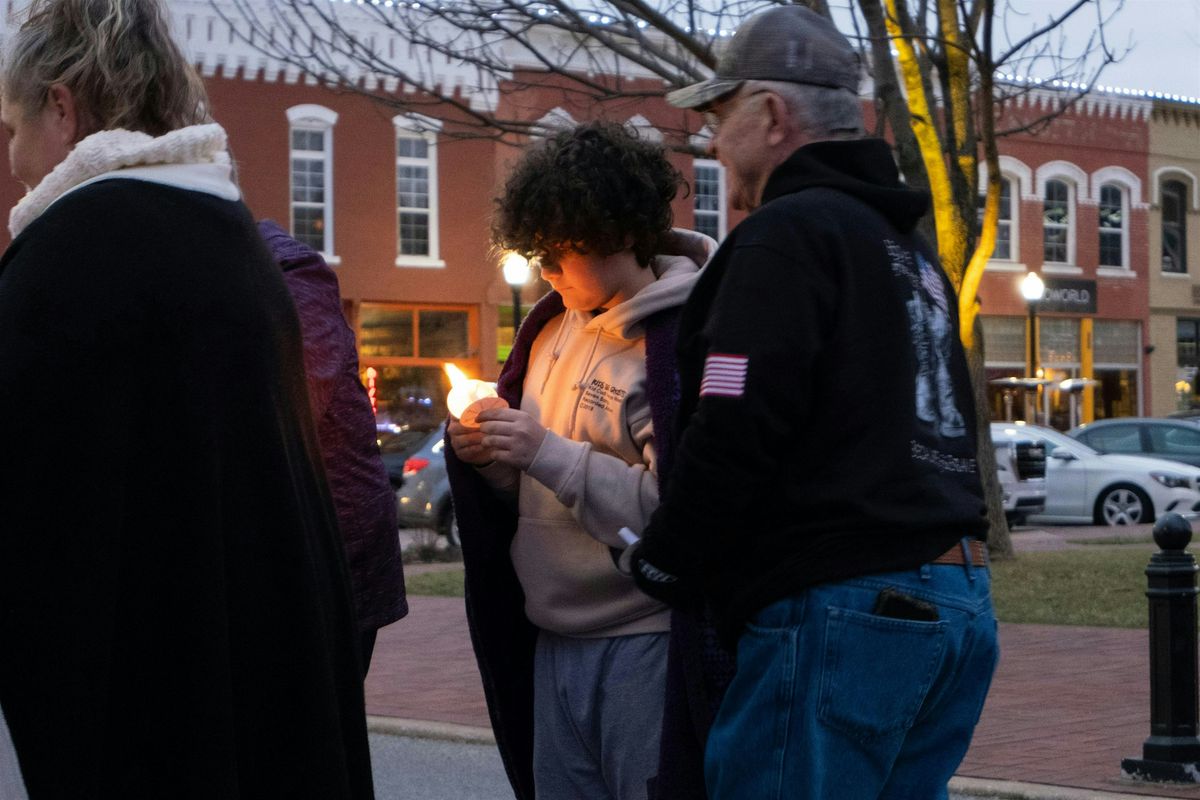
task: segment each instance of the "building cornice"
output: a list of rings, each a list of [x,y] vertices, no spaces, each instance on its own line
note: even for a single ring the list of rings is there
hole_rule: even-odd
[[[1148,99],[1127,96],[1099,90],[1095,90],[1084,95],[1078,99],[1067,113],[1088,117],[1143,122],[1148,120],[1154,107],[1154,102]],[[1005,101],[1006,105],[1018,109],[1032,110],[1041,113],[1050,113],[1060,109],[1066,96],[1066,90],[1042,89],[1034,89]]]

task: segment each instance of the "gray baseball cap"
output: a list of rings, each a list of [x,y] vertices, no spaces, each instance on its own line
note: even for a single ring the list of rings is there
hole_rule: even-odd
[[[714,76],[707,80],[667,93],[666,98],[671,105],[682,108],[701,108],[735,91],[747,80],[783,81],[857,91],[860,77],[859,57],[849,42],[829,20],[804,6],[791,5],[774,8],[752,16],[741,25],[720,55]]]

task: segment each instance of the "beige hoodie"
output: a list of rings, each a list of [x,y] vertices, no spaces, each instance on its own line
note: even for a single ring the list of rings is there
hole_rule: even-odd
[[[526,615],[538,627],[563,635],[594,637],[668,631],[669,609],[638,591],[630,578],[616,571],[609,548],[625,546],[616,533],[623,525],[641,532],[658,504],[654,434],[646,388],[644,320],[658,311],[683,304],[698,276],[700,265],[684,256],[656,256],[652,265],[658,279],[625,302],[599,315],[570,310],[549,321],[534,340],[520,407],[549,430],[527,473],[519,475],[518,524],[510,555],[526,596]],[[505,482],[494,466],[483,471],[494,485]],[[694,233],[703,240],[710,256],[716,242]]]

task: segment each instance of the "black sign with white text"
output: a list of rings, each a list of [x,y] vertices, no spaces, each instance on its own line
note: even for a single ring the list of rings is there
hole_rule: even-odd
[[[1045,278],[1045,293],[1038,307],[1039,311],[1068,312],[1086,314],[1095,314],[1097,310],[1097,297],[1096,280]]]

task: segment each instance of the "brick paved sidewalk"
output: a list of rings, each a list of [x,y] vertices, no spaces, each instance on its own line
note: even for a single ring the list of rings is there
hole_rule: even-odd
[[[1079,627],[1001,624],[1002,659],[972,747],[958,774],[979,778],[1049,784],[1104,791],[1200,800],[1200,788],[1150,788],[1120,779],[1120,759],[1141,754],[1142,742],[1149,732],[1148,646],[1146,631]],[[381,631],[367,687],[368,714],[445,722],[486,727],[489,723],[467,631],[462,601],[455,598],[412,597],[410,617]],[[1069,539],[1110,535],[1102,529],[1075,528],[1016,534],[1018,550],[1070,548]],[[1136,532],[1125,528],[1125,537]]]

